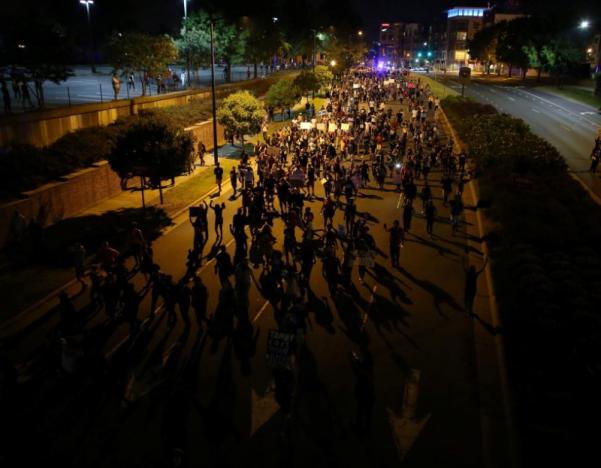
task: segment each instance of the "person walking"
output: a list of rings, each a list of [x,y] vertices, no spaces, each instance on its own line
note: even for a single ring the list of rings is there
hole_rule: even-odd
[[[77,281],[81,284],[84,289],[88,286],[84,279],[85,275],[85,270],[86,250],[82,243],[77,243],[73,249],[73,264]]]
[[[2,81],[0,87],[1,85],[1,91],[3,100],[4,110],[5,113],[8,114],[12,113],[11,99],[9,91],[5,81]]]
[[[204,159],[206,151],[206,147],[204,143],[205,142],[199,141],[197,148],[200,166],[203,167],[205,166],[205,159]]]
[[[215,227],[215,232],[218,239],[223,239],[223,212],[225,209],[225,203],[213,205],[212,200],[210,200],[209,207],[214,210],[215,220],[214,219]]]
[[[215,273],[217,273],[222,287],[231,287],[231,284],[229,278],[233,272],[233,267],[230,255],[226,252],[226,247],[222,245],[219,249],[219,253],[215,257],[216,262],[215,265]]]
[[[432,239],[433,237],[433,226],[435,221],[437,210],[432,200],[430,199],[425,206],[426,230]]]
[[[216,183],[218,187],[218,193],[221,194],[222,186],[223,172],[224,172],[222,167],[221,167],[219,162],[217,162],[213,171],[216,179]]]
[[[467,254],[463,262],[463,266],[465,273],[465,290],[464,297],[465,309],[471,317],[473,314],[473,305],[477,290],[477,281],[478,277],[486,267],[488,260],[487,256],[484,257],[484,263],[478,271],[473,265],[468,266]]]
[[[386,224],[384,224],[384,230],[389,233],[389,249],[390,253],[391,263],[393,267],[399,267],[400,250],[404,245],[404,241],[405,237],[403,228],[401,226],[399,221],[395,220],[392,227],[388,228]]]
[[[235,166],[233,166],[229,174],[231,184],[233,192],[232,199],[236,199],[237,194],[238,174]]]
[[[114,93],[114,100],[117,100],[119,96],[121,86],[121,82],[116,73],[113,73],[111,80]]]

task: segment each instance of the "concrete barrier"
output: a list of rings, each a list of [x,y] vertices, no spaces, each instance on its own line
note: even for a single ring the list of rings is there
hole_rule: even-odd
[[[179,91],[157,95],[118,100],[103,103],[85,104],[14,115],[0,119],[0,147],[5,146],[12,142],[26,143],[41,147],[52,143],[67,133],[83,128],[111,124],[119,118],[137,114],[140,110],[173,106],[179,106],[187,104],[192,100],[211,100],[210,88]],[[253,90],[258,95],[264,94],[268,87],[283,76],[296,73],[294,71],[276,73],[267,77],[217,86],[217,97],[221,98],[237,90]]]

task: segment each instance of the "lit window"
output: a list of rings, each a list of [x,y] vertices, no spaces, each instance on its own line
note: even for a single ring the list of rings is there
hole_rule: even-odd
[[[467,32],[463,31],[459,31],[458,33],[457,31],[457,40],[460,41],[465,41],[467,38]]]
[[[454,57],[456,61],[465,61],[465,60],[467,56],[466,51],[462,50],[459,50],[455,51],[455,57]]]

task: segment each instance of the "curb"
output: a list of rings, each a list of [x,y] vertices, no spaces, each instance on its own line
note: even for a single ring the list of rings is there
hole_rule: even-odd
[[[501,389],[507,436],[508,455],[510,466],[516,468],[521,466],[518,447],[518,440],[512,391],[510,387],[505,354],[505,346],[504,339],[500,334],[494,337],[496,355]],[[502,323],[498,310],[492,275],[491,263],[489,261],[484,270],[488,294],[488,305],[494,328],[501,327]],[[443,125],[449,130],[451,137],[460,149],[466,147],[458,137],[442,108],[438,107]],[[481,210],[475,209],[479,238],[483,239],[484,231]],[[470,194],[476,207],[478,199],[476,189],[477,180],[469,179]],[[485,241],[480,240],[480,244],[483,254],[488,257],[488,247]],[[490,426],[490,421],[482,421],[483,439],[486,435],[484,426]],[[495,466],[496,464],[486,457],[487,453],[485,453],[485,461],[487,466]],[[474,335],[476,331],[476,325],[473,321]],[[476,347],[477,360],[479,354]],[[479,394],[483,393],[482,389],[479,389]],[[483,445],[488,445],[483,441]],[[489,451],[485,448],[485,452]]]

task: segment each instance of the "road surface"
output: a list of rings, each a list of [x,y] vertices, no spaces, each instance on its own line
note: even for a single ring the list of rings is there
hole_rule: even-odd
[[[417,395],[417,416],[423,423],[403,461],[403,466],[477,467],[483,465],[483,431],[474,340],[475,319],[469,317],[462,306],[467,228],[476,223],[470,213],[459,234],[452,235],[448,209],[441,204],[440,174],[436,170],[430,175],[438,216],[432,239],[425,232],[425,220],[418,214],[401,254],[401,269],[392,269],[387,254],[388,237],[382,226],[402,217],[398,194],[388,182],[385,192],[373,188],[363,189],[357,201],[360,214],[370,221],[371,231],[382,253],[362,286],[354,269],[354,287],[331,295],[322,276],[320,260],[313,270],[309,297],[310,323],[302,360],[298,410],[290,425],[291,442],[282,438],[283,422],[271,390],[272,374],[265,361],[267,331],[276,327],[272,308],[254,284],[251,290],[249,315],[253,327],[249,336],[256,337],[255,346],[241,347],[241,337],[235,333],[232,338],[216,341],[194,326],[185,331],[180,318],[174,329],[168,329],[163,314],[143,326],[142,358],[131,359],[123,366],[153,380],[152,369],[168,349],[176,364],[160,371],[168,379],[126,409],[122,405],[124,378],[110,375],[105,386],[88,386],[65,381],[49,385],[53,375],[35,383],[36,430],[26,438],[37,450],[26,455],[45,459],[73,460],[74,466],[156,466],[173,447],[182,447],[188,466],[220,466],[218,460],[227,461],[228,466],[261,467],[283,466],[398,466],[399,456],[394,444],[389,415],[400,413],[407,379],[414,368],[422,373]],[[367,332],[369,352],[374,360],[375,403],[372,438],[359,438],[350,427],[355,413],[354,382],[349,353],[360,348],[362,326]],[[24,373],[43,373],[49,357],[45,346],[58,322],[57,315],[48,315],[39,325],[9,341],[11,357],[20,359]],[[153,246],[156,262],[177,281],[184,274],[187,249],[191,247],[193,231],[184,214]],[[102,312],[90,315],[87,327],[100,337],[102,355],[120,356],[129,328],[124,324],[110,325]],[[198,271],[209,290],[209,311],[216,310],[219,284],[210,261]],[[241,200],[230,201],[231,192],[227,191],[213,201],[226,203],[226,226]],[[274,232],[278,240],[275,248],[282,249],[282,222],[276,218]],[[141,306],[141,318],[149,317],[150,308],[148,296]],[[232,236],[227,232],[221,242],[233,254]],[[75,299],[78,310],[87,303],[87,292]],[[322,203],[316,200],[307,204],[318,214]],[[210,213],[210,239],[205,253],[215,241]],[[138,290],[145,284],[140,273],[134,279]],[[337,211],[334,225],[343,224],[341,210]],[[250,376],[242,363],[249,359]],[[315,224],[322,228],[321,216],[317,215]],[[58,405],[63,411],[47,411]],[[318,183],[317,196],[324,195]],[[254,269],[257,280],[261,269]]]
[[[524,120],[536,134],[551,143],[564,157],[571,171],[575,175],[598,196],[601,196],[601,181],[599,177],[589,173],[590,156],[598,130],[601,126],[601,112],[593,107],[530,87],[489,84],[482,81],[473,81],[465,87],[465,95],[479,102],[493,105],[500,111]],[[450,87],[460,92],[461,85],[457,77],[439,77],[437,78]]]

